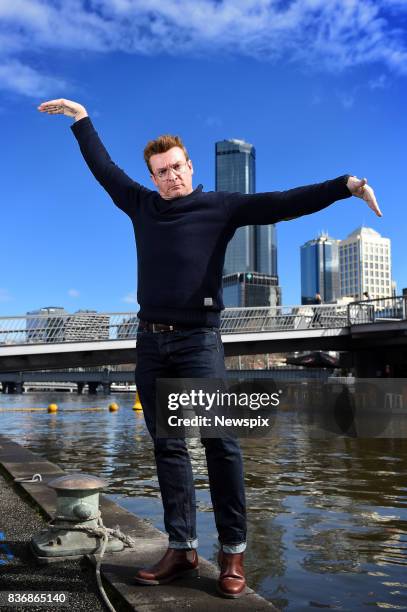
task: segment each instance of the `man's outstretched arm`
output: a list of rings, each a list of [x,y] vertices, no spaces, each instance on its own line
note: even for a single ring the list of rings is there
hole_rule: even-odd
[[[75,122],[70,126],[77,140],[84,158],[93,175],[109,194],[117,206],[130,215],[134,214],[135,199],[141,186],[130,178],[126,173],[113,162],[95,130],[85,107],[77,102],[65,99],[57,99],[44,102],[37,107],[40,112],[54,115],[59,114],[74,118]]]
[[[382,216],[373,191],[365,179],[361,179],[348,175],[344,175],[338,178],[289,190],[254,194],[224,193],[225,203],[229,216],[230,223],[236,227],[254,224],[271,224],[279,221],[292,219],[319,211],[338,200],[348,198],[354,195],[365,200],[368,205],[378,216]]]

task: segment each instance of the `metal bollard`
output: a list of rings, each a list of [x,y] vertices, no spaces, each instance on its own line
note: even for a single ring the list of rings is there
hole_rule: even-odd
[[[48,529],[43,530],[31,539],[31,549],[38,561],[44,563],[49,563],[58,561],[79,559],[86,554],[96,553],[100,546],[104,528],[101,521],[99,506],[99,492],[106,486],[106,482],[97,477],[83,474],[74,474],[56,478],[49,482],[48,486],[56,491],[57,497],[56,516],[49,524]],[[123,550],[124,546],[122,541],[110,535],[106,545],[106,552],[117,552]]]

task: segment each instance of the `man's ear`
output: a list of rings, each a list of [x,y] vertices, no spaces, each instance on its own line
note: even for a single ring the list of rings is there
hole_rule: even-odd
[[[150,173],[150,177],[155,186],[158,187],[157,181],[154,175]]]
[[[192,175],[194,172],[192,161],[193,160],[189,159],[188,162],[187,162],[190,168],[191,172]]]

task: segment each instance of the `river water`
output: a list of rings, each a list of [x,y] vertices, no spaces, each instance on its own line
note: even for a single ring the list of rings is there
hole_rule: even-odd
[[[245,562],[249,585],[281,609],[296,611],[324,608],[355,611],[379,608],[407,610],[407,440],[400,438],[359,439],[355,437],[311,435],[306,422],[287,411],[276,420],[274,433],[271,437],[241,440],[245,463],[249,534]],[[164,530],[158,484],[156,476],[151,442],[146,430],[142,413],[133,411],[134,395],[125,393],[107,396],[91,396],[62,393],[29,393],[22,395],[0,395],[0,432],[70,472],[79,471],[100,476],[109,482],[107,494],[117,503]],[[189,440],[197,491],[199,550],[203,556],[215,561],[217,540],[210,500],[203,448],[197,440]],[[46,409],[51,400],[59,405],[58,414],[48,414]],[[120,405],[119,412],[110,413],[107,406],[114,400]]]

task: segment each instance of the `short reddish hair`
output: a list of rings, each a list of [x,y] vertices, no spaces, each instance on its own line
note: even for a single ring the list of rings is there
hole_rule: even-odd
[[[166,134],[148,142],[144,149],[144,159],[149,169],[150,173],[153,173],[150,163],[150,159],[153,155],[167,152],[169,150],[174,147],[180,147],[184,153],[187,161],[189,157],[187,150],[184,145],[180,137],[175,135]]]

